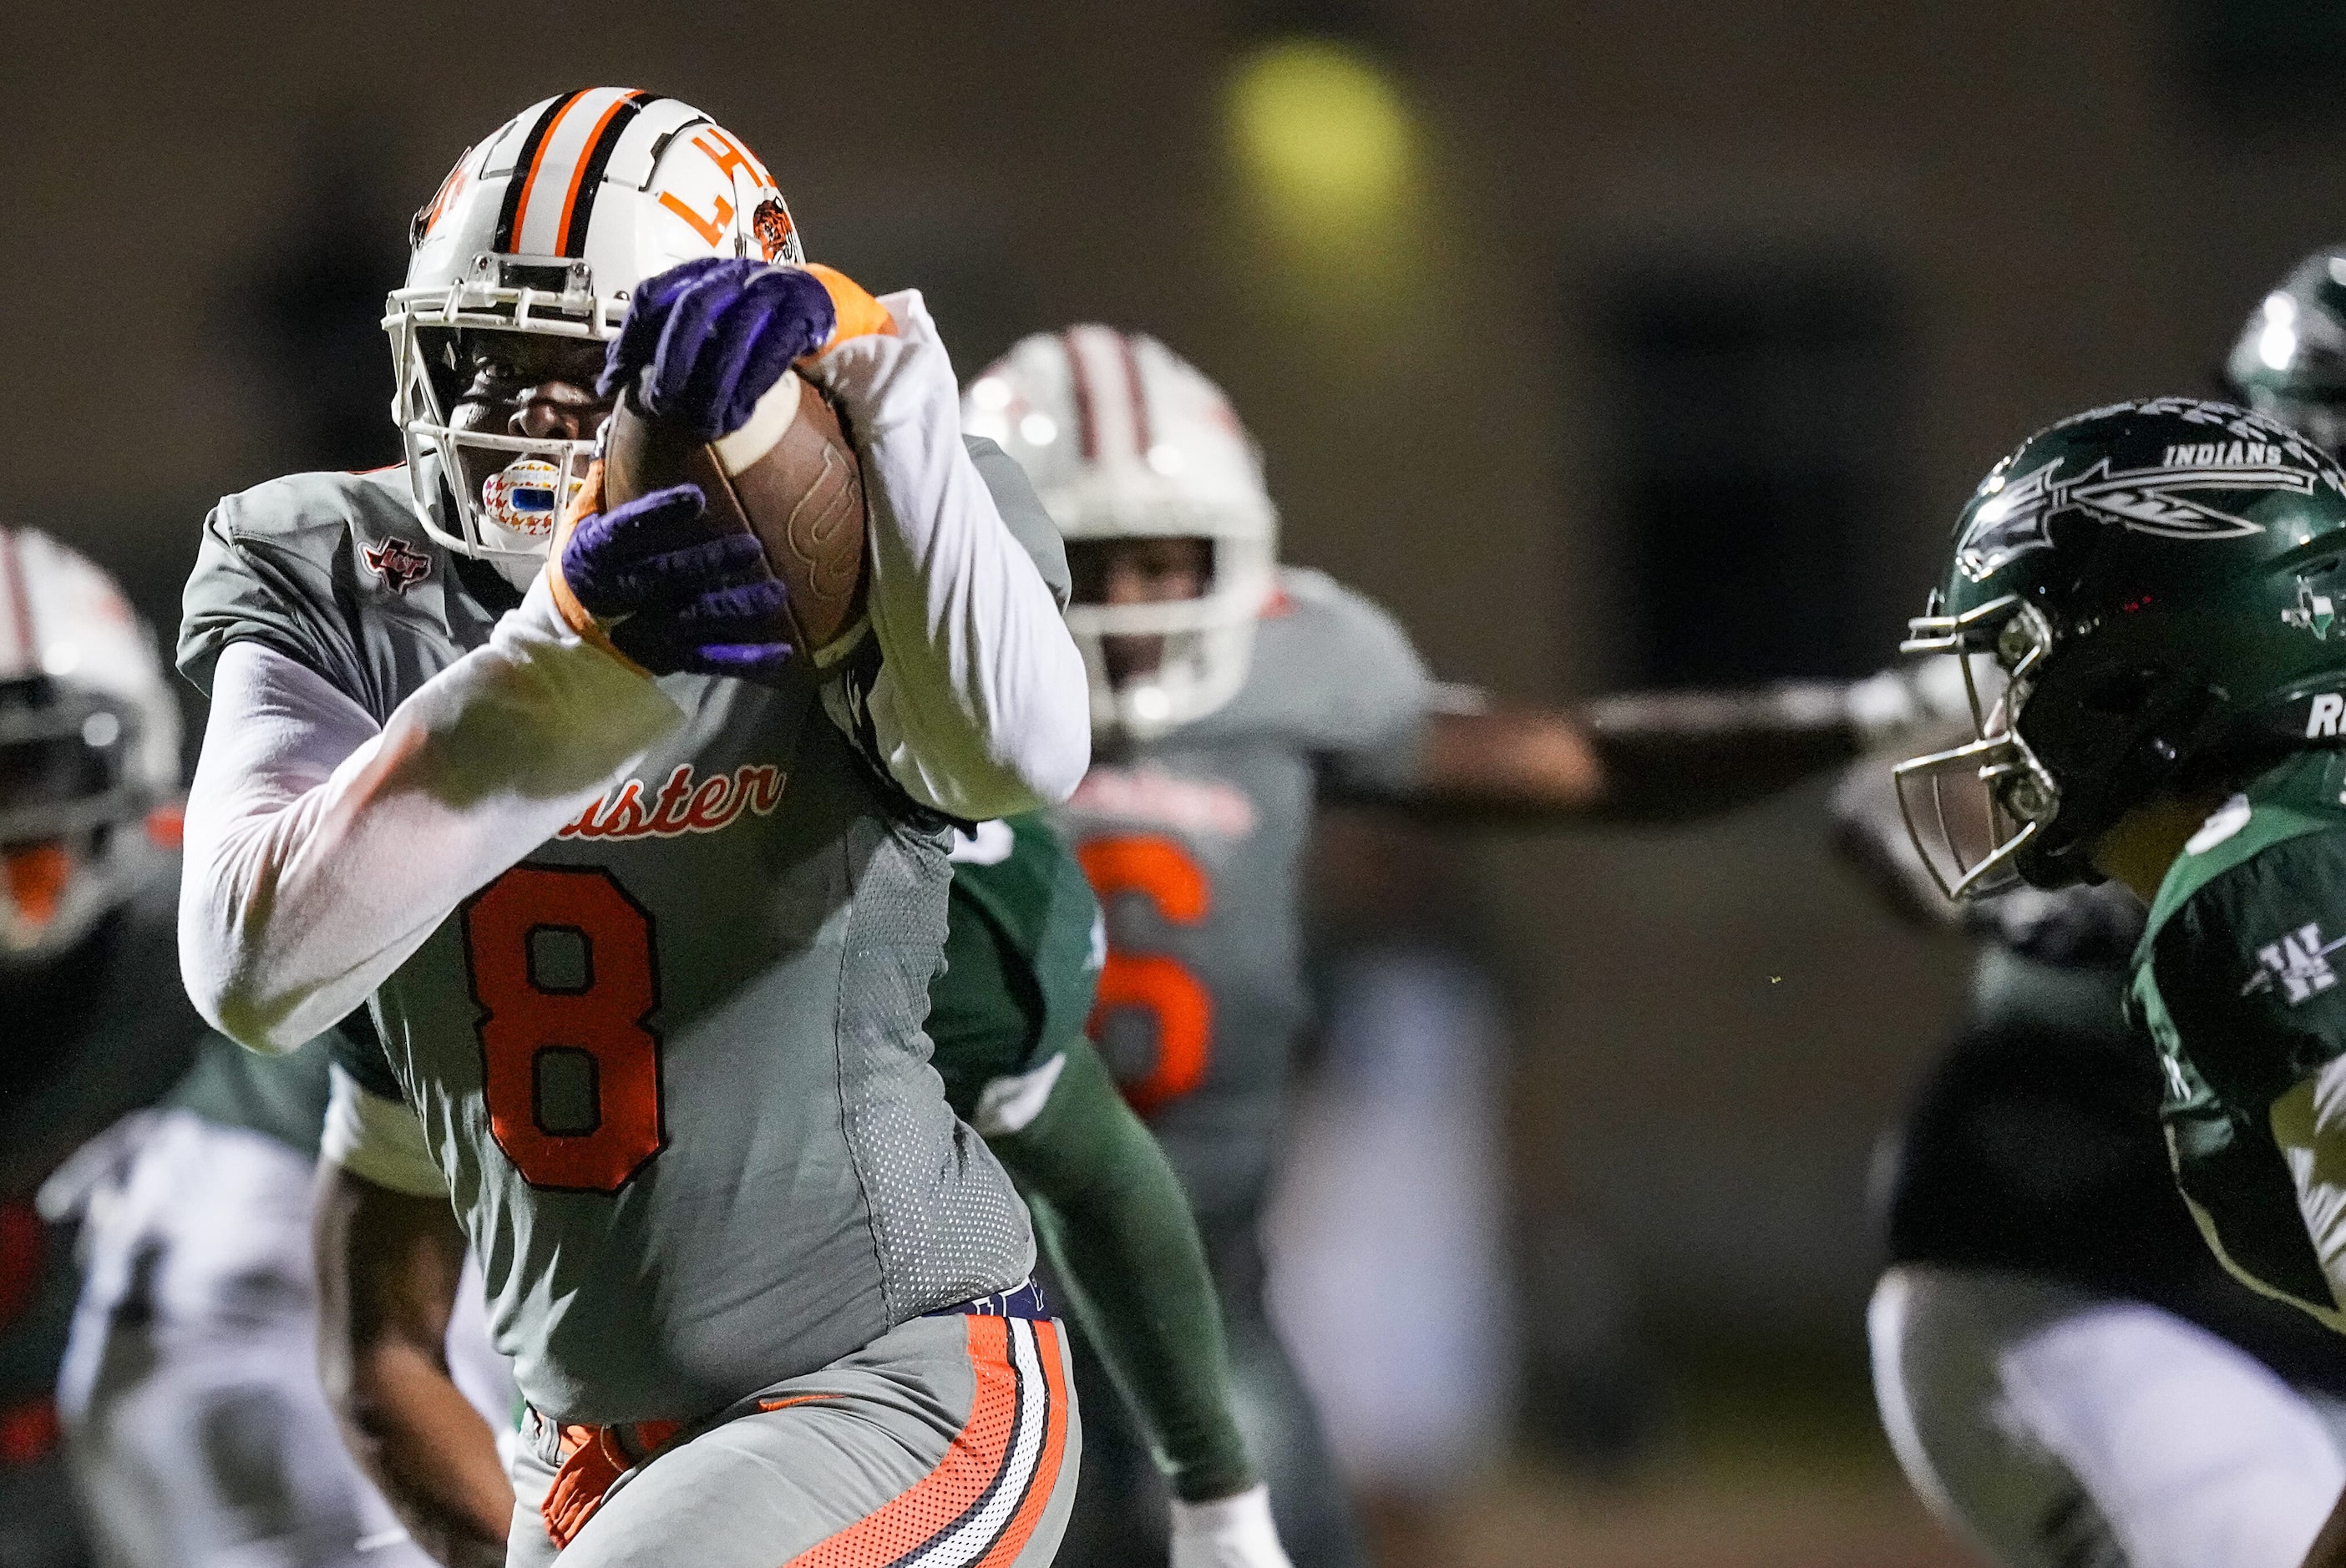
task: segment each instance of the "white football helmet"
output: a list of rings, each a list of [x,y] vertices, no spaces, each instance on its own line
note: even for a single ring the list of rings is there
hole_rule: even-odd
[[[179,778],[179,713],[149,635],[106,572],[39,532],[0,530],[0,968],[44,963],[69,951],[134,891],[141,866],[176,836],[161,813],[176,800]]]
[[[518,331],[606,341],[617,336],[633,289],[684,260],[719,255],[803,265],[802,248],[780,191],[752,152],[703,113],[679,101],[627,88],[590,87],[530,107],[464,154],[411,226],[413,253],[405,285],[390,295],[382,324],[392,341],[396,384],[393,412],[403,433],[416,511],[424,531],[449,549],[491,561],[519,583],[542,565],[561,508],[583,482],[595,443],[451,430],[447,416],[467,377],[456,338],[465,331]],[[493,453],[505,462],[478,486],[467,482],[460,451]]]
[[[1263,484],[1260,453],[1219,387],[1154,338],[1087,325],[1027,337],[974,379],[964,393],[964,431],[996,441],[1025,467],[1047,509],[1069,542],[1186,535],[1209,540],[1213,554],[1206,594],[1193,600],[1129,606],[1073,605],[1066,618],[1090,670],[1094,728],[1145,738],[1211,713],[1236,695],[1248,673],[1257,622],[1275,590],[1277,514]],[[1165,654],[1156,669],[1111,684],[1102,644],[1115,636],[1163,636]]]

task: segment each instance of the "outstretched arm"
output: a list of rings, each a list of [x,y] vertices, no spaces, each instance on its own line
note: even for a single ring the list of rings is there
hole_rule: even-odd
[[[1648,822],[1680,820],[1723,811],[1760,799],[1860,755],[1874,733],[1852,695],[1861,687],[1802,681],[1733,691],[1669,691],[1604,697],[1570,710],[1515,708],[1434,712],[1428,720],[1419,780],[1408,796],[1412,806],[1435,814],[1527,818],[1562,815]]]
[[[2342,1496],[2303,1561],[2302,1568],[2346,1568],[2346,1496]]]
[[[390,1502],[419,1546],[449,1568],[491,1568],[503,1563],[515,1501],[492,1431],[450,1376],[444,1345],[464,1257],[465,1239],[434,1170],[412,1163],[422,1153],[420,1129],[410,1151],[383,1154],[404,1138],[395,1128],[386,1140],[380,1125],[393,1117],[415,1120],[404,1105],[369,1095],[337,1070],[333,1118],[348,1133],[356,1115],[379,1124],[363,1148],[331,1149],[320,1166],[313,1224],[319,1292],[320,1377],[353,1455]],[[426,1193],[405,1192],[359,1173],[362,1168],[413,1187],[430,1181]]]
[[[1013,1130],[982,1110],[979,1126],[1031,1202],[1041,1242],[1074,1298],[1069,1304],[1144,1429],[1176,1495],[1174,1563],[1285,1568],[1264,1492],[1232,1411],[1229,1365],[1219,1302],[1187,1198],[1156,1140],[1121,1098],[1104,1064],[1088,1043],[1077,1038],[1040,1071],[1056,1074],[1038,1112]]]

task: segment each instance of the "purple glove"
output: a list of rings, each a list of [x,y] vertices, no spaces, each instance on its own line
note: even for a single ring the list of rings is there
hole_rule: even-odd
[[[562,578],[581,606],[601,624],[614,647],[655,676],[686,672],[772,683],[793,658],[785,614],[787,589],[774,575],[757,541],[745,527],[726,527],[704,516],[705,499],[699,486],[687,484],[663,489],[580,521],[563,547],[559,565]]]
[[[648,280],[638,290],[598,382],[600,394],[608,398],[623,387],[639,412],[680,424],[699,440],[709,441],[742,427],[759,400],[779,382],[792,361],[821,348],[834,330],[837,311],[821,281],[804,270],[737,259],[706,258],[684,262]]]

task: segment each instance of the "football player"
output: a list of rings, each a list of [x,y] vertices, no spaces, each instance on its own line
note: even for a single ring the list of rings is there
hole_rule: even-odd
[[[2,1066],[6,1256],[1,1261],[0,1563],[77,1561],[66,1527],[76,1491],[97,1561],[137,1568],[212,1563],[239,1553],[385,1568],[424,1560],[379,1543],[397,1521],[332,1442],[332,1421],[314,1374],[306,1203],[326,1087],[321,1045],[274,1062],[251,1057],[205,1029],[179,987],[173,923],[178,868],[178,715],[150,637],[100,569],[40,534],[0,532],[0,850],[8,871],[0,909],[0,1000],[19,1045]]]
[[[318,1039],[285,1057],[261,1058],[207,1032],[192,1067],[150,1110],[134,1115],[78,1155],[44,1196],[70,1201],[83,1217],[78,1250],[86,1272],[58,1388],[69,1457],[103,1563],[128,1568],[187,1568],[244,1557],[355,1568],[423,1568],[430,1559],[403,1541],[397,1518],[342,1448],[314,1364],[318,1328],[310,1234],[310,1197],[327,1094],[327,1042]],[[446,1348],[465,1396],[485,1413],[511,1413],[511,1379],[488,1346],[475,1281]],[[141,993],[178,989],[175,972],[150,975]]]
[[[2144,923],[2140,901],[2112,882],[1950,905],[1916,860],[1885,764],[1855,765],[1835,796],[1842,847],[1877,874],[1899,908],[1935,926],[1961,924],[1978,943],[1966,1021],[1883,1149],[1877,1193],[1891,1259],[1869,1311],[1875,1390],[1892,1446],[1924,1501],[2005,1568],[2107,1562],[2149,1568],[2295,1568],[2346,1481],[2336,1429],[2346,1362],[2329,1330],[2231,1280],[2201,1241],[2175,1185],[2157,1116],[2160,1077],[2153,1052],[2123,1018],[2127,962]]]
[[[1303,1002],[1298,934],[1298,863],[1317,800],[1328,796],[1397,802],[1452,814],[1669,817],[1726,809],[1856,755],[1870,736],[1914,718],[1916,693],[1897,677],[1853,688],[1803,684],[1760,692],[1618,698],[1577,714],[1483,711],[1431,681],[1402,631],[1381,609],[1317,572],[1278,564],[1275,515],[1254,447],[1219,389],[1154,339],[1095,326],[1026,338],[972,382],[964,396],[965,429],[1000,441],[1025,467],[1066,538],[1076,592],[1068,616],[1089,672],[1095,761],[1074,798],[1054,814],[1106,905],[1109,946],[1093,1030],[1128,1097],[1163,1141],[1196,1210],[1216,1272],[1254,1448],[1264,1458],[1281,1540],[1306,1568],[1362,1561],[1354,1526],[1306,1399],[1263,1311],[1257,1229]],[[1109,1400],[1089,1403],[1086,1472],[1064,1561],[1127,1566],[1163,1558],[1156,1469]],[[1100,1380],[1078,1335],[1078,1387]]]
[[[2306,256],[2268,293],[2249,317],[2226,361],[2223,377],[2238,402],[2303,433],[2335,456],[2346,448],[2346,247],[2332,247]]]
[[[2160,1081],[2151,1049],[2124,1024],[2121,1003],[2144,911],[2118,883],[1949,904],[1917,860],[1885,769],[1862,765],[1836,797],[1843,846],[1877,873],[1899,907],[1932,924],[1958,921],[1979,939],[1970,1014],[1962,1034],[1930,1074],[1887,1154],[1883,1197],[1891,1261],[1870,1315],[1877,1398],[1900,1460],[1925,1500],[2006,1564],[2053,1564],[2098,1553],[2135,1563],[2295,1564],[2346,1479],[2331,1423],[2346,1370],[2325,1329],[2237,1285],[2199,1242],[2171,1175],[2157,1117]],[[2238,399],[2338,452],[2346,367],[2346,254],[2332,249],[2299,263],[2251,313],[2226,364]],[[2165,1423],[2159,1412],[2188,1399],[2194,1419]]]
[[[1123,1101],[1083,1032],[1101,958],[1097,905],[1070,854],[1037,816],[986,823],[956,840],[944,972],[932,983],[928,1031],[954,1113],[983,1134],[1021,1186],[1071,1303],[1177,1482],[1205,1501],[1174,1502],[1172,1561],[1180,1568],[1284,1568],[1264,1494],[1230,1410],[1219,1317],[1195,1227],[1165,1156]],[[321,1346],[356,1446],[442,1562],[502,1561],[512,1509],[489,1428],[465,1408],[438,1359],[464,1241],[449,1208],[447,1189],[376,1042],[344,1048],[320,1202],[321,1286],[331,1306]],[[393,1136],[360,1138],[358,1124],[381,1118]]]
[[[189,805],[179,947],[191,996],[227,1033],[263,1052],[286,1049],[363,1003],[483,1265],[492,1324],[526,1402],[514,1462],[513,1563],[851,1562],[882,1545],[930,1563],[1041,1563],[1056,1549],[1081,1443],[1058,1326],[1027,1280],[1034,1241],[1008,1177],[947,1106],[920,1027],[944,933],[947,824],[1026,810],[1069,791],[1088,754],[1081,665],[1048,586],[1004,520],[1046,525],[1015,463],[962,441],[952,368],[917,293],[874,299],[804,259],[779,189],[740,141],[689,106],[638,90],[592,87],[536,104],[468,150],[414,223],[409,279],[389,304],[406,464],[377,475],[297,474],[224,500],[209,519],[186,597],[179,664],[213,698]],[[589,463],[616,397],[710,441],[741,428],[794,364],[840,405],[864,473],[872,523],[866,614],[831,647],[790,647],[783,590],[753,537],[718,526],[688,484],[601,511]]]
[[[2128,978],[2128,1014],[2157,1048],[2162,1118],[2178,1184],[2204,1237],[2245,1282],[2344,1328],[2340,1060],[2346,1055],[2346,1014],[2331,959],[2346,841],[2346,766],[2338,718],[2346,707],[2346,646],[2331,636],[2338,569],[2346,560],[2346,471],[2297,431],[2232,406],[2172,397],[2097,409],[2038,432],[1992,470],[1961,513],[1947,575],[1906,646],[2004,685],[1969,743],[1900,765],[1916,849],[1952,897],[1979,899],[2023,882],[2047,890],[2105,878],[2130,889],[2149,909]],[[2336,1519],[2313,1543],[2308,1563],[2346,1563],[2346,1532]],[[2183,1397],[2156,1424],[2184,1427],[2211,1419],[2200,1400]],[[2129,1440],[2164,1449],[2180,1441],[2157,1433]]]
[[[0,528],[0,1012],[8,1021],[0,1058],[0,1562],[53,1568],[87,1561],[61,1447],[56,1382],[79,1283],[70,1226],[44,1219],[35,1197],[74,1152],[124,1115],[156,1099],[188,1067],[205,1028],[174,984],[173,913],[178,875],[178,714],[147,632],[105,573],[42,534]],[[64,1219],[70,1180],[52,1192],[51,1212]]]

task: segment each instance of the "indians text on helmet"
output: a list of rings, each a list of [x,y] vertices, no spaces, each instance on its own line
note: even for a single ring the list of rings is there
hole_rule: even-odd
[[[2320,475],[2318,470],[2294,463],[2280,446],[2258,441],[2168,445],[2160,464],[2112,472],[2106,455],[2073,478],[2058,477],[2063,460],[2056,458],[2017,479],[2004,482],[1974,511],[1957,545],[1956,565],[1972,581],[1981,581],[2025,551],[2048,547],[2051,518],[2070,509],[2137,532],[2182,540],[2212,540],[2258,534],[2261,525],[2194,496],[2192,493],[2288,492],[2310,494]]]

